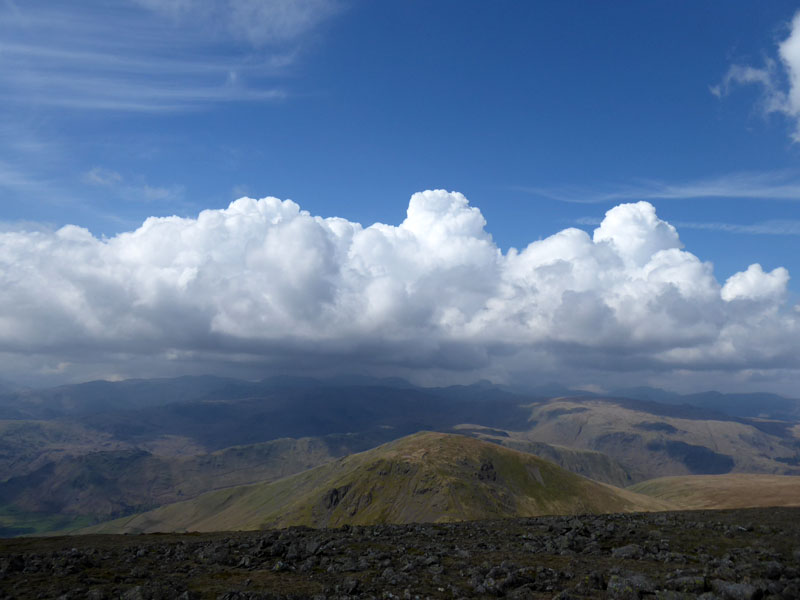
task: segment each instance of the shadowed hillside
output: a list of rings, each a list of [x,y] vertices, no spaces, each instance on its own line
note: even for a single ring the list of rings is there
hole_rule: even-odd
[[[626,487],[632,483],[632,477],[626,468],[618,461],[603,453],[592,450],[573,448],[556,444],[551,444],[523,439],[517,434],[492,428],[466,424],[453,428],[456,432],[466,435],[471,435],[483,440],[492,442],[516,450],[535,455],[555,463],[562,468],[591,479],[619,487]]]

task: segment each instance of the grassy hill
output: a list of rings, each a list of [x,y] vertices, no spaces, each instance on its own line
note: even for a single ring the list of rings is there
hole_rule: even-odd
[[[350,524],[436,522],[551,514],[596,513],[662,510],[672,508],[669,503],[589,480],[569,472],[546,460],[476,439],[457,435],[423,432],[333,462],[275,482],[220,490],[145,513],[84,529],[80,533],[102,533],[235,530],[298,525],[326,527]]]
[[[130,447],[75,455],[63,455],[25,474],[12,477],[0,484],[0,528],[4,536],[74,528],[75,522],[83,526],[150,510],[160,506],[193,498],[210,491],[237,486],[272,481],[295,474],[350,454],[372,448],[395,437],[390,429],[371,434],[347,434],[295,439],[287,438],[193,455],[162,454]],[[601,453],[504,438],[499,430],[478,426],[466,426],[463,432],[550,460],[565,469],[602,482],[624,487],[632,482],[621,465]],[[60,439],[62,453],[70,447],[73,438],[69,436]]]
[[[681,509],[729,509],[771,507],[800,507],[800,477],[756,474],[728,474],[723,475],[687,476],[664,477],[639,483],[628,488],[629,490],[671,503]]]

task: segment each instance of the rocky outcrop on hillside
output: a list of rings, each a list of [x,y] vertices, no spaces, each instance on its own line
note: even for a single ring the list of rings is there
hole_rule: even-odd
[[[0,596],[3,600],[32,598],[155,600],[168,598],[234,600],[280,599],[431,598],[589,598],[685,600],[794,599],[800,597],[800,509],[754,510],[546,517],[443,524],[381,525],[320,530],[304,528],[237,533],[94,536],[4,540],[0,542]]]

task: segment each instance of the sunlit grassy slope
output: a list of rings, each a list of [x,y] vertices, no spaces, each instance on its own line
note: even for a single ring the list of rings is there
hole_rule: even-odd
[[[639,483],[626,489],[671,503],[682,509],[723,509],[783,506],[789,507],[800,506],[800,477],[756,474],[728,474],[724,475],[707,475],[664,477]]]
[[[242,486],[208,493],[189,501],[168,505],[149,512],[99,525],[81,532],[213,531],[301,525],[319,527],[349,524],[434,522],[549,514],[593,513],[659,510],[672,508],[669,503],[593,481],[571,473],[546,460],[469,437],[437,433],[422,432],[271,483]]]

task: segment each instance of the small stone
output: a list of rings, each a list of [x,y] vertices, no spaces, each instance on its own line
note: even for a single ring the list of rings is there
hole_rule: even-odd
[[[639,574],[634,574],[624,577],[617,575],[612,575],[608,583],[608,593],[609,597],[622,600],[637,600],[643,594],[651,594],[655,592],[655,587],[652,581],[643,575]]]
[[[144,590],[143,586],[137,586],[127,590],[122,596],[122,600],[145,600]]]
[[[630,581],[618,575],[612,575],[608,582],[607,591],[607,597],[617,600],[638,600],[639,596],[638,592]]]
[[[280,560],[275,563],[275,564],[272,569],[272,571],[277,572],[281,572],[289,570],[287,564]]]
[[[354,578],[349,578],[344,581],[343,586],[343,591],[347,594],[352,594],[356,593],[359,587],[359,580]]]
[[[752,585],[743,583],[733,583],[728,581],[718,580],[714,580],[711,584],[713,592],[724,600],[758,600],[761,595],[759,590]]]
[[[707,591],[708,587],[706,579],[702,576],[685,576],[667,580],[666,587],[670,590],[689,593],[699,594]]]
[[[625,546],[619,547],[612,549],[612,556],[616,558],[629,559],[636,559],[641,558],[643,552],[641,547],[637,544],[630,544]]]
[[[655,600],[695,600],[698,596],[694,594],[677,591],[669,590],[660,590],[655,592]]]
[[[768,579],[775,580],[780,579],[785,569],[783,565],[776,561],[769,561],[764,564],[765,575]]]

